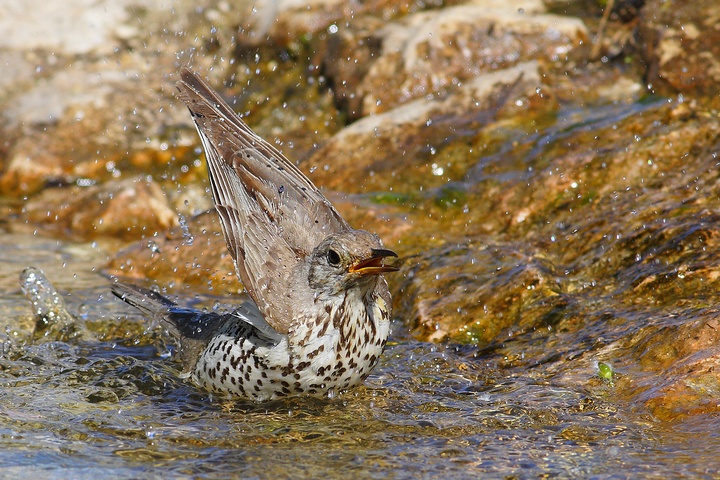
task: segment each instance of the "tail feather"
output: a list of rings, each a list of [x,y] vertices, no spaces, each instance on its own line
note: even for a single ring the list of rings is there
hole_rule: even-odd
[[[190,339],[192,340],[207,341],[224,319],[223,315],[191,308],[182,307],[156,292],[139,286],[119,283],[115,283],[111,287],[112,293],[125,302],[141,311],[144,315],[160,322],[182,341]]]
[[[141,311],[144,315],[160,322],[178,342],[178,353],[183,363],[185,373],[189,374],[196,364],[199,354],[207,345],[209,340],[225,317],[216,313],[209,313],[194,309],[181,307],[158,293],[148,289],[134,285],[124,284],[115,282],[111,287],[112,293],[125,302]]]
[[[162,316],[167,314],[171,308],[176,306],[175,303],[156,292],[142,287],[117,282],[111,285],[111,290],[114,295],[130,305],[141,311],[144,315],[155,318]]]
[[[232,313],[219,314],[180,306],[156,292],[139,286],[115,282],[111,287],[112,293],[125,302],[141,311],[145,316],[161,323],[178,342],[178,351],[185,367],[185,372],[189,372],[194,368],[201,351],[205,349],[213,336],[229,325],[235,326],[232,330],[234,334],[247,338],[252,338],[252,342],[270,347],[278,344],[283,339],[283,335],[274,330],[263,318],[257,306],[251,302],[244,302]]]

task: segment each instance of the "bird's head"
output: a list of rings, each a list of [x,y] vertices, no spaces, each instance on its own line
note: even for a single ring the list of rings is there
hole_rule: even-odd
[[[377,283],[381,274],[398,271],[397,267],[384,264],[384,260],[388,257],[397,257],[397,254],[390,250],[384,249],[381,240],[377,236],[362,230],[349,230],[344,232],[333,234],[324,239],[313,251],[309,258],[308,280],[310,287],[320,295],[334,295],[352,288],[360,288],[366,292],[372,290]]]

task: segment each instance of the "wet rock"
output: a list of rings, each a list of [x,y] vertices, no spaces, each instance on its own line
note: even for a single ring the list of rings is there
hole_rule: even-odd
[[[456,183],[454,197],[459,200],[458,205],[449,207],[437,202],[444,189],[428,191],[428,198],[415,201],[419,204],[407,220],[418,229],[426,228],[440,242],[455,243],[460,237],[481,240],[488,235],[529,242],[541,251],[553,269],[567,272],[570,286],[595,285],[601,290],[613,292],[613,303],[646,301],[653,305],[663,305],[688,297],[689,292],[708,296],[715,286],[712,257],[720,252],[712,204],[717,188],[715,163],[720,143],[720,124],[713,118],[673,119],[671,109],[661,102],[643,111],[627,110],[610,123],[599,122],[589,131],[562,128],[569,133],[546,143],[538,151],[518,143],[512,151],[484,158],[477,168],[470,169],[465,179],[468,184]],[[472,305],[474,288],[469,288],[467,303]],[[474,257],[467,255],[462,263],[470,265]],[[687,152],[692,152],[693,163],[686,162]],[[426,278],[433,278],[431,264]]]
[[[535,96],[541,82],[538,64],[532,62],[477,77],[450,92],[444,97],[433,99],[419,99],[384,113],[363,118],[344,129],[328,141],[305,162],[311,172],[311,179],[324,187],[344,191],[389,191],[398,185],[405,186],[419,184],[425,189],[447,182],[443,174],[445,168],[436,164],[435,155],[444,148],[451,148],[494,119],[498,111],[508,103],[524,98]],[[454,167],[460,175],[468,165],[460,163]]]
[[[717,157],[720,150],[720,122],[703,107],[657,102],[640,109],[614,110],[593,120],[584,117],[582,129],[560,121],[564,133],[543,130],[554,141],[530,140],[533,149],[516,143],[512,152],[486,158],[466,175],[467,185],[456,184],[458,198],[469,208],[462,216],[461,209],[432,206],[441,189],[433,191],[422,208],[410,214],[407,221],[442,245],[409,259],[403,270],[405,277],[394,293],[399,300],[398,314],[412,319],[414,334],[422,338],[448,338],[482,345],[484,357],[497,354],[505,368],[529,368],[540,364],[556,382],[566,385],[585,385],[593,392],[649,408],[659,419],[674,420],[688,415],[715,413],[718,378],[714,303],[720,286],[716,260],[720,252]],[[612,386],[597,379],[597,361],[606,361],[617,367],[617,378]],[[505,323],[508,314],[516,319]]]
[[[148,237],[177,224],[177,215],[170,207],[167,199],[157,183],[142,178],[134,178],[87,187],[73,186],[62,188],[47,189],[30,200],[25,207],[25,214],[28,221],[38,224],[42,230],[77,239],[89,239],[103,237],[116,237],[126,239]]]
[[[363,79],[357,95],[363,98],[362,109],[363,115],[380,113],[414,99],[436,94],[454,86],[461,85],[484,73],[508,68],[523,62],[540,59],[552,62],[565,60],[569,52],[587,40],[587,31],[580,19],[541,13],[544,9],[539,2],[493,2],[490,7],[483,2],[408,15],[398,22],[388,24],[375,34],[382,39],[382,54],[372,65]]]
[[[238,51],[257,55],[257,47],[268,44],[289,45],[287,54],[294,55],[300,40],[311,46],[311,72],[318,69],[330,88],[337,106],[352,120],[391,109],[396,106],[427,95],[440,95],[482,74],[532,60],[549,58],[551,62],[563,63],[569,51],[586,41],[586,27],[577,19],[547,14],[544,6],[540,0],[482,0],[453,6],[443,6],[419,3],[370,2],[349,6],[342,2],[313,1],[287,3],[267,2],[254,5],[238,37]],[[387,22],[398,18],[396,24]]]
[[[561,278],[555,271],[553,265],[542,257],[541,253],[528,251],[529,246],[518,243],[502,245],[487,245],[476,239],[429,250],[405,260],[407,268],[403,269],[403,279],[394,291],[394,298],[398,299],[399,306],[395,313],[402,318],[414,319],[413,328],[415,336],[434,341],[446,340],[483,345],[494,340],[506,329],[525,331],[555,323],[557,311],[562,311],[567,300],[562,295]]]
[[[84,0],[72,0],[56,8],[34,1],[0,7],[0,22],[8,33],[0,42],[0,60],[9,66],[0,84],[0,109],[3,121],[0,127],[5,141],[0,152],[0,190],[4,196],[28,196],[51,184],[72,182],[83,177],[96,182],[117,178],[119,165],[134,165],[134,156],[154,150],[157,163],[170,161],[172,156],[167,144],[186,145],[182,132],[189,132],[191,123],[182,107],[174,101],[174,77],[178,61],[176,55],[157,55],[157,51],[178,51],[186,64],[194,44],[170,32],[183,31],[192,37],[195,28],[203,28],[203,22],[193,23],[194,15],[171,15],[175,8],[194,11],[196,5],[182,2],[171,5],[160,2],[147,2],[140,11],[132,1],[90,3]],[[211,59],[200,56],[193,62],[196,67],[211,64]],[[225,71],[218,66],[217,75]],[[229,41],[223,48],[231,48]]]
[[[270,0],[255,2],[246,11],[240,37],[241,41],[252,44],[258,44],[270,41],[271,43],[282,44],[294,41],[302,37],[310,38],[331,28],[330,33],[334,32],[359,18],[370,15],[387,20],[427,7],[422,2],[377,0],[349,3],[342,0],[290,0],[276,1]]]
[[[244,289],[236,276],[233,262],[228,252],[221,231],[221,227],[217,215],[213,210],[187,219],[186,223],[133,244],[119,253],[108,264],[104,271],[109,274],[138,282],[150,281],[163,288],[173,288],[191,285],[194,291],[207,292],[213,291],[237,293]]]
[[[720,31],[717,27],[720,14],[720,4],[713,0],[686,2],[679,0],[649,0],[642,9],[639,28],[645,60],[648,65],[647,81],[660,88],[664,86],[666,91],[697,95],[718,95],[720,80]]]
[[[637,399],[645,404],[655,416],[664,420],[677,420],[687,415],[702,413],[715,413],[720,411],[716,398],[720,391],[720,370],[719,366],[720,354],[720,322],[717,317],[717,310],[712,308],[704,312],[710,318],[688,321],[679,315],[666,318],[651,327],[644,329],[631,344],[634,357],[644,372],[651,373],[651,376],[637,375],[636,384],[641,390]]]
[[[278,146],[289,159],[302,160],[320,144],[344,126],[345,118],[337,109],[326,79],[311,62],[311,45],[303,44],[282,49],[272,46],[254,48],[243,54],[229,74],[231,79],[226,94],[228,100],[256,133]],[[218,91],[223,91],[223,78],[211,83]]]
[[[541,344],[526,350],[532,364],[537,361],[534,350],[544,349],[548,352],[544,356],[553,374],[553,380],[563,385],[584,385],[595,395],[611,399],[616,402],[633,404],[651,413],[656,420],[675,422],[694,415],[716,415],[719,409],[716,400],[720,387],[720,372],[717,367],[719,355],[717,310],[714,306],[689,309],[683,307],[666,309],[661,315],[652,305],[642,309],[608,311],[593,325],[585,325],[583,338],[588,338],[584,348],[567,349],[551,338]],[[613,365],[612,381],[598,377],[598,367],[603,361]],[[557,358],[569,358],[570,362],[558,362]]]
[[[76,66],[59,71],[37,82],[35,86],[16,95],[4,105],[5,127],[8,136],[14,140],[8,147],[0,180],[0,187],[5,195],[29,195],[50,184],[73,182],[79,179],[102,181],[117,177],[125,167],[154,172],[173,161],[173,152],[167,150],[167,142],[173,139],[182,143],[182,138],[167,126],[174,122],[173,109],[166,107],[173,104],[172,95],[152,92],[167,81],[156,78],[159,82],[138,95],[137,88],[143,90],[145,83],[132,78],[128,72],[100,72],[97,66],[86,66],[83,70]],[[169,111],[160,118],[159,111],[164,108]],[[154,146],[152,153],[148,155],[148,146]],[[175,113],[180,114],[182,110],[177,108]]]

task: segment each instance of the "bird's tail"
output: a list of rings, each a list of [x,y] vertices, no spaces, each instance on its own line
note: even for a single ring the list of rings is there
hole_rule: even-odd
[[[178,342],[178,353],[184,365],[184,374],[189,375],[193,369],[202,350],[206,347],[209,340],[226,317],[213,312],[205,312],[196,309],[181,307],[175,303],[156,292],[139,286],[119,283],[114,283],[111,287],[112,293],[125,302],[141,311],[144,315],[161,324]]]
[[[138,309],[146,316],[155,319],[162,320],[176,304],[170,300],[155,292],[149,289],[133,285],[125,284],[117,282],[111,285],[111,290],[114,295],[130,305]]]
[[[181,341],[190,340],[207,340],[219,326],[226,317],[217,313],[179,306],[174,302],[151,290],[139,286],[119,283],[114,283],[111,287],[112,293],[125,302],[141,311],[145,316],[157,321],[168,329],[171,334],[177,336]]]

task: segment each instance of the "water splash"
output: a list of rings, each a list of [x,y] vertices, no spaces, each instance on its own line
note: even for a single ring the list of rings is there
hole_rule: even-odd
[[[182,234],[186,245],[192,246],[194,242],[194,237],[190,232],[186,217],[182,214],[178,214],[179,224],[181,228]]]
[[[31,303],[36,322],[33,338],[37,340],[44,338],[50,341],[66,341],[72,339],[91,339],[92,337],[83,320],[70,314],[63,299],[41,270],[34,267],[28,267],[20,273],[20,286],[25,296]]]

